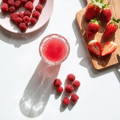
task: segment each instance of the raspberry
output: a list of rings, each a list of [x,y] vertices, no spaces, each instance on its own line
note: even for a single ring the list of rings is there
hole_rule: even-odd
[[[60,87],[62,83],[60,79],[55,79],[54,84],[55,87]]]
[[[30,22],[30,18],[28,16],[24,16],[23,18],[23,22],[27,24]]]
[[[18,16],[18,14],[17,13],[13,13],[9,15],[11,16],[10,17],[11,21],[15,22],[15,20]]]
[[[67,93],[70,93],[74,91],[74,89],[72,85],[66,85],[65,90]]]
[[[80,84],[81,83],[77,80],[75,80],[74,82],[73,80],[72,86],[73,84],[74,88],[79,88]]]
[[[65,97],[62,102],[63,105],[69,105],[70,103],[70,99],[67,97]]]
[[[1,9],[3,13],[8,12],[8,4],[7,3],[3,3],[1,7]]]
[[[39,1],[43,6],[46,2],[46,0],[39,0]]]
[[[34,0],[30,0],[28,1],[34,2]]]
[[[29,0],[21,0],[22,5],[23,5]]]
[[[27,10],[24,12],[24,16],[26,16],[30,17],[31,16],[31,12]]]
[[[37,11],[41,13],[41,12],[43,8],[44,7],[40,4],[39,4],[35,7],[36,11]]]
[[[7,3],[9,1],[7,0],[2,0],[3,3]]]
[[[25,32],[27,29],[27,27],[25,23],[20,23],[19,26],[19,30],[20,28],[21,32]]]
[[[8,0],[8,2],[7,2],[10,6],[14,6],[14,0]]]
[[[17,15],[22,18],[24,17],[24,13],[22,12],[21,12]]]
[[[30,19],[30,25],[35,25],[37,21],[37,19],[33,17]]]
[[[39,12],[35,10],[34,12],[33,10],[32,16],[36,18],[37,20],[39,18],[40,14]]]
[[[30,1],[29,1],[25,4],[24,8],[26,8],[28,10],[32,11],[33,9],[33,3]]]
[[[15,10],[16,10],[14,6],[10,6],[9,9],[10,14],[11,13],[15,12]]]
[[[19,8],[21,6],[21,2],[22,1],[18,0],[14,2],[16,3],[14,4],[16,8]]]
[[[63,91],[63,87],[59,86],[61,87],[58,87],[56,91],[58,91],[56,92],[61,94]]]
[[[14,21],[16,24],[19,24],[24,21],[23,20],[21,17],[16,17]]]
[[[77,94],[74,93],[71,95],[71,99],[70,100],[74,103],[76,103],[78,101],[79,97]]]
[[[75,75],[73,74],[68,74],[67,79],[68,81],[73,82],[75,79]]]

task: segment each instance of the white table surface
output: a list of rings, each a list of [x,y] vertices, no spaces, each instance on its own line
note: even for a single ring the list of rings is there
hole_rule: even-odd
[[[28,40],[14,40],[10,38],[6,37],[0,32],[0,81],[1,79],[0,88],[0,120],[31,120],[29,119],[38,120],[95,120],[120,120],[120,77],[118,73],[115,69],[105,71],[99,74],[96,74],[92,72],[90,65],[87,58],[86,52],[80,38],[74,21],[76,12],[84,6],[81,4],[80,0],[54,0],[54,10],[50,21],[45,31],[40,35],[32,38]],[[80,98],[79,102],[70,110],[68,108],[63,111],[60,110],[60,106],[61,96],[57,99],[55,98],[55,94],[50,94],[46,104],[43,112],[38,116],[33,118],[27,117],[23,115],[20,109],[20,100],[23,95],[25,89],[32,78],[36,73],[36,69],[41,59],[38,52],[39,44],[42,38],[51,33],[58,33],[66,37],[70,44],[71,49],[70,54],[68,58],[61,66],[59,70],[58,76],[64,82],[65,78],[67,74],[72,72],[76,75],[77,79],[81,81],[81,86],[77,93],[79,94]]]

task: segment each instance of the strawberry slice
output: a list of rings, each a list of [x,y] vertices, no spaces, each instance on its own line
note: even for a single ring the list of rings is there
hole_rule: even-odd
[[[101,56],[102,47],[101,43],[96,40],[93,40],[89,42],[88,45],[88,50],[92,53],[98,56]]]
[[[117,48],[117,44],[116,43],[111,41],[112,42],[107,42],[105,43],[102,51],[101,56],[104,56],[112,54]]]

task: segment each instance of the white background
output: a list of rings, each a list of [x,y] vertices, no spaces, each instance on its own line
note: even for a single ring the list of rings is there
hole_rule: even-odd
[[[54,8],[52,16],[48,25],[42,35],[33,38],[25,41],[15,40],[9,39],[0,32],[0,91],[0,120],[31,120],[29,119],[37,120],[42,120],[40,119],[47,120],[74,120],[72,119],[81,120],[120,120],[120,77],[118,73],[115,69],[105,71],[99,74],[96,74],[92,72],[89,62],[87,60],[87,53],[80,38],[74,21],[76,12],[82,8],[81,2],[78,0],[54,0]],[[39,55],[39,51],[38,50],[40,42],[42,38],[51,33],[57,33],[62,35],[67,38],[71,48],[69,57],[61,66],[59,71],[58,76],[64,82],[66,75],[71,72],[75,74],[77,79],[81,81],[81,86],[77,93],[80,97],[79,101],[70,111],[68,108],[63,111],[60,110],[60,105],[61,97],[55,100],[55,94],[51,94],[45,107],[43,113],[38,116],[34,118],[30,118],[23,115],[20,110],[19,105],[20,100],[23,95],[24,91],[36,69],[41,59]]]

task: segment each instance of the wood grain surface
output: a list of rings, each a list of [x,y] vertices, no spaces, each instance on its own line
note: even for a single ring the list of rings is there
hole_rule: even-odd
[[[120,54],[120,29],[118,29],[114,37],[110,39],[113,41],[116,43],[117,43],[118,46],[116,51],[111,55],[103,57],[97,57],[90,53],[91,59],[90,57],[91,61],[91,62],[93,66],[96,70],[102,70],[110,67],[114,65],[116,65],[120,62],[118,62],[118,57]],[[87,40],[85,34],[85,30],[87,23],[88,22],[85,22],[84,18],[85,8],[81,10],[82,11],[77,12],[76,17],[77,22],[80,30],[80,32],[86,42],[87,45]],[[108,1],[111,6],[111,8],[113,15],[114,16],[118,18],[120,18],[120,14],[119,10],[120,6],[120,0],[105,0],[104,2],[108,3]],[[94,39],[98,40],[99,41],[100,41],[104,31],[104,27],[101,27],[101,28],[97,34],[96,34]],[[90,1],[91,0],[87,0],[89,4]]]

